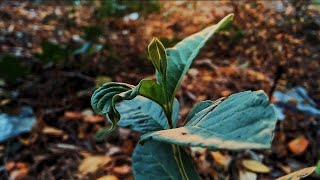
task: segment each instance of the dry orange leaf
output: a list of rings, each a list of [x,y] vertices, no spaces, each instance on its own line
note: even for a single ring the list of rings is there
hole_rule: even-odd
[[[13,170],[10,174],[10,178],[8,179],[14,179],[14,180],[18,179],[22,179],[29,173],[29,169],[23,168],[24,169],[19,169]]]
[[[85,116],[84,119],[85,122],[95,123],[100,122],[102,122],[106,119],[102,116],[96,115],[98,116]]]
[[[247,70],[247,74],[250,78],[251,77],[255,80],[263,81],[267,79],[265,75],[264,74],[254,70],[249,69]]]
[[[59,136],[60,136],[64,134],[64,131],[59,129],[57,129],[53,127],[46,126],[46,127],[42,129],[42,133],[50,135]]]
[[[5,162],[5,165],[6,171],[10,171],[15,167],[16,163],[13,161],[9,161]]]
[[[311,174],[315,171],[316,167],[307,167],[309,168],[305,168],[294,172],[276,179],[277,180],[300,180],[300,179],[305,177]]]
[[[66,111],[64,114],[64,118],[71,120],[77,120],[82,118],[83,116],[81,112],[75,111]]]
[[[269,167],[268,167],[262,163],[258,161],[254,160],[247,159],[242,161],[242,165],[247,169],[254,172],[259,173],[269,173],[271,171]]]
[[[221,90],[221,94],[220,92],[221,96],[226,97],[230,95],[231,94],[233,93],[229,90],[223,90],[222,92]]]
[[[92,155],[94,156],[89,156],[84,159],[83,159],[78,168],[78,172],[81,174],[86,174],[91,172],[95,172],[100,167],[110,162],[111,160],[111,158],[107,156],[99,155]]]
[[[123,174],[121,175],[126,174],[130,173],[131,169],[130,166],[126,165],[122,165],[124,166],[115,167],[114,166],[113,171],[118,174]]]
[[[302,154],[307,148],[309,144],[309,141],[304,137],[299,137],[289,142],[288,146],[291,152],[296,155]]]
[[[14,170],[10,172],[10,179],[23,179],[23,177],[25,177],[29,172],[29,165],[26,163],[22,162],[18,162],[15,164],[15,168]]]
[[[119,178],[113,175],[105,175],[107,176],[103,176],[97,179],[98,180],[119,180]]]
[[[228,166],[231,161],[231,160],[230,156],[226,155],[223,155],[221,152],[217,151],[213,151],[215,152],[211,152],[211,154],[215,162],[216,162],[220,165],[226,167]]]

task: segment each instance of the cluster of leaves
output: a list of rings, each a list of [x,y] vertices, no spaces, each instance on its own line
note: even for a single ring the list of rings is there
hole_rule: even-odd
[[[192,108],[182,127],[177,127],[179,107],[179,102],[174,98],[184,76],[190,67],[192,62],[206,42],[216,33],[228,24],[234,18],[232,14],[223,18],[220,22],[186,38],[180,42],[175,47],[165,49],[161,42],[155,37],[148,46],[149,55],[156,70],[156,80],[143,79],[137,86],[115,82],[106,83],[95,91],[91,99],[91,105],[96,112],[107,117],[113,125],[117,123],[120,126],[130,128],[143,134],[140,143],[136,148],[133,154],[133,172],[136,179],[147,178],[199,179],[190,159],[182,147],[192,146],[213,149],[223,149],[236,150],[269,148],[272,138],[272,134],[275,127],[276,119],[273,107],[269,104],[267,96],[261,91],[246,91],[232,95],[226,99],[219,99],[215,101],[207,101],[201,102]]]

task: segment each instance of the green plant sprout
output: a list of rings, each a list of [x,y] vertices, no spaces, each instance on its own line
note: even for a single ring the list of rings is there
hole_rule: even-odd
[[[220,20],[218,24],[210,26],[184,39],[173,47],[165,49],[161,42],[155,37],[148,46],[148,51],[156,72],[156,80],[144,79],[136,86],[119,82],[110,82],[103,85],[94,92],[91,99],[91,105],[98,114],[105,115],[112,125],[111,129],[116,125],[129,128],[142,134],[140,142],[135,148],[132,157],[134,179],[176,179],[191,180],[200,179],[190,157],[183,148],[188,147],[201,147],[213,150],[222,149],[228,150],[261,149],[270,148],[274,130],[277,119],[273,107],[269,102],[266,94],[262,91],[247,91],[234,94],[226,98],[221,98],[215,101],[204,101],[197,104],[189,113],[182,127],[177,127],[179,108],[179,103],[175,96],[183,78],[200,50],[211,37],[233,20],[233,13]]]

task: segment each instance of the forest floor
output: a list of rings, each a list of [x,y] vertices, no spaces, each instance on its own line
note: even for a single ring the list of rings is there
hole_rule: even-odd
[[[104,118],[93,113],[90,106],[90,98],[95,88],[105,82],[118,81],[136,85],[140,79],[147,77],[153,78],[153,67],[147,56],[147,46],[153,37],[158,37],[166,47],[172,46],[189,35],[217,22],[230,12],[235,14],[234,23],[230,28],[220,33],[208,43],[199,55],[184,79],[177,96],[180,103],[180,119],[185,118],[191,107],[198,102],[209,99],[214,100],[240,91],[261,89],[270,95],[272,102],[279,101],[271,95],[276,91],[286,92],[295,87],[302,86],[316,103],[320,104],[320,13],[312,8],[305,9],[289,4],[267,4],[263,1],[234,2],[174,2],[166,1],[159,4],[143,2],[145,6],[127,4],[127,10],[122,12],[118,6],[113,6],[114,11],[104,9],[103,3],[96,2],[79,5],[58,2],[36,3],[16,1],[1,1],[0,6],[0,52],[2,60],[0,78],[4,79],[0,84],[0,107],[3,112],[19,115],[22,107],[32,107],[36,121],[32,131],[0,142],[0,158],[4,161],[0,168],[0,179],[95,179],[103,177],[112,179],[133,179],[131,169],[131,156],[135,145],[139,140],[139,134],[122,128],[105,138],[97,137],[95,133],[109,125]],[[249,178],[272,179],[305,167],[314,166],[320,158],[320,116],[310,115],[310,112],[285,109],[285,119],[278,122],[271,150],[234,152],[226,151],[211,151],[204,149],[192,149],[193,161],[203,179],[244,179]],[[247,159],[262,160],[257,169],[250,170],[242,162]],[[11,66],[5,67],[5,58],[12,58],[19,61]],[[265,166],[270,170],[263,173],[258,171]],[[313,174],[311,178],[320,179]]]

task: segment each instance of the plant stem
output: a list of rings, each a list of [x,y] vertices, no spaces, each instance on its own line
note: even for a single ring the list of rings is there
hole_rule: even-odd
[[[172,118],[173,108],[173,104],[174,100],[168,97],[167,92],[166,93],[167,88],[165,78],[166,80],[166,76],[165,74],[160,78],[162,78],[162,82],[163,92],[165,98],[166,104],[164,110],[165,114],[167,118],[168,124],[170,129],[174,128],[174,126]],[[172,145],[173,150],[173,154],[176,161],[181,175],[183,179],[184,180],[189,180],[182,160],[180,148],[178,145]]]
[[[185,169],[184,166],[181,156],[181,152],[179,146],[177,145],[172,145],[174,154],[174,157],[178,165],[179,170],[181,175],[182,175],[183,180],[189,180],[189,178],[188,177]]]

